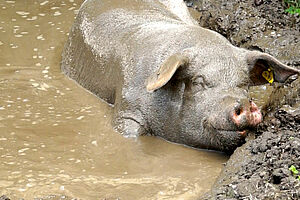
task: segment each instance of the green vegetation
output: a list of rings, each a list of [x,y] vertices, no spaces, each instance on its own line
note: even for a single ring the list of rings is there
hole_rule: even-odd
[[[300,16],[300,0],[283,0],[283,3],[286,8],[285,11],[286,12],[293,14],[294,14],[298,13]]]
[[[293,165],[291,165],[289,169],[293,174],[293,175],[297,175],[299,173],[295,166]]]
[[[297,177],[295,178],[300,181],[300,175],[297,174],[299,174],[299,172],[294,165],[291,165],[289,169],[293,174],[294,176],[298,175]]]
[[[294,175],[297,175],[299,173],[295,166],[293,165],[291,165],[289,169]]]

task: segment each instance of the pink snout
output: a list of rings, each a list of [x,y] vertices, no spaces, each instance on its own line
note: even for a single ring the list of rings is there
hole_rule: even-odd
[[[247,105],[240,106],[236,108],[235,109],[232,115],[232,120],[234,124],[238,127],[254,127],[258,125],[262,120],[262,115],[259,109],[255,103],[251,101],[250,100],[249,105],[247,102]]]

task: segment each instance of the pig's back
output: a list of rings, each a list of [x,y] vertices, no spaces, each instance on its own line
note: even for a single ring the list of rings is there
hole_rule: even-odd
[[[144,79],[153,71],[153,67],[159,66],[164,59],[171,54],[183,49],[188,48],[191,43],[188,40],[191,26],[195,26],[196,22],[190,17],[185,6],[180,0],[146,1],[120,0],[105,1],[89,0],[84,3],[81,8],[71,32],[63,53],[62,70],[71,78],[75,80],[81,85],[109,103],[114,103],[115,95],[125,87],[134,87],[138,90],[144,88]]]

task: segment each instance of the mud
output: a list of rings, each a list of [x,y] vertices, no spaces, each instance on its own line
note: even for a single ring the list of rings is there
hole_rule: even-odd
[[[220,175],[210,194],[199,199],[300,199],[300,180],[298,180],[298,175],[293,174],[289,169],[293,164],[299,171],[300,165],[300,81],[297,77],[292,77],[283,85],[274,85],[274,91],[266,98],[269,102],[265,104],[262,108],[266,114],[264,122],[259,126],[254,135],[249,135],[246,144],[236,150],[233,154]],[[204,0],[202,1],[186,1],[187,5],[199,12],[197,16],[200,25],[216,31],[220,33],[230,40],[234,45],[250,49],[254,49],[266,52],[276,57],[285,63],[296,68],[300,69],[300,19],[299,15],[292,15],[284,12],[284,6],[280,0],[248,1],[241,0],[229,1]]]

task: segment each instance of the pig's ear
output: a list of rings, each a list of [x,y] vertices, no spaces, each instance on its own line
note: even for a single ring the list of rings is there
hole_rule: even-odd
[[[146,81],[146,87],[148,92],[152,92],[164,86],[172,77],[175,73],[178,68],[183,66],[187,65],[189,61],[188,57],[184,56],[180,54],[175,54],[171,56],[167,58],[167,59],[160,67],[157,71],[150,75]]]
[[[299,70],[295,69],[284,64],[279,61],[275,58],[268,54],[259,52],[257,51],[248,51],[246,55],[247,62],[249,66],[250,77],[251,81],[251,85],[259,85],[267,83],[278,82],[285,82],[288,77],[295,74],[299,74],[300,72]]]

